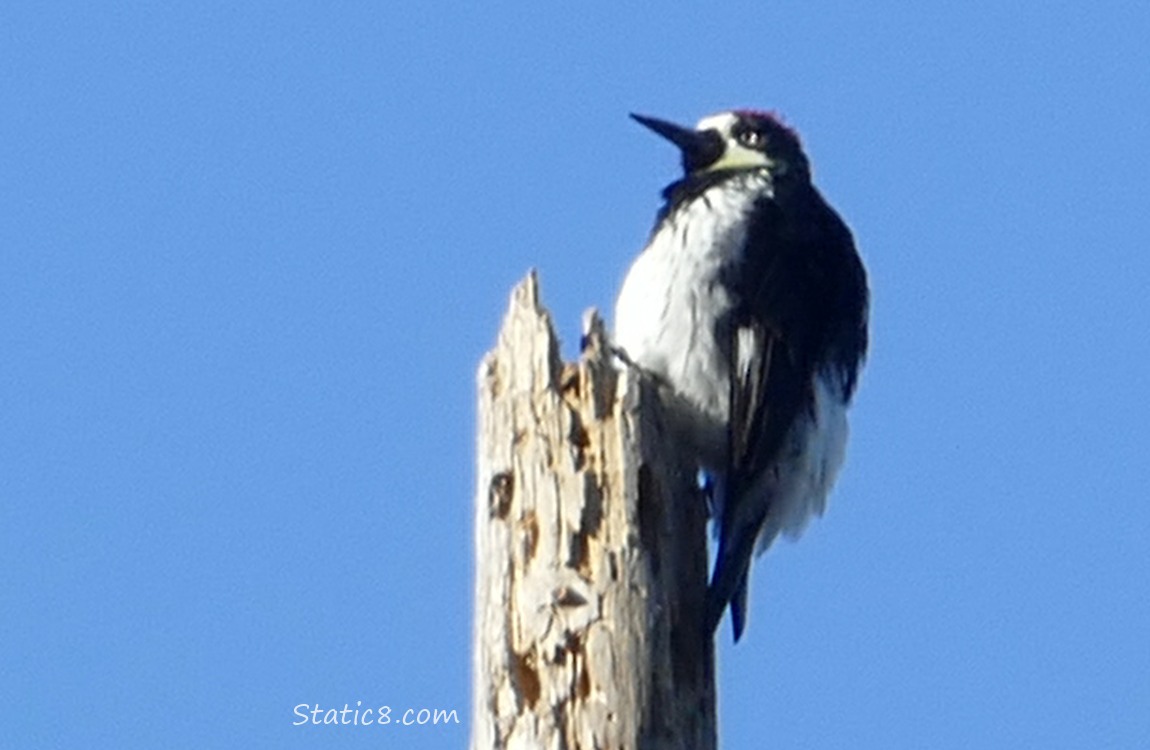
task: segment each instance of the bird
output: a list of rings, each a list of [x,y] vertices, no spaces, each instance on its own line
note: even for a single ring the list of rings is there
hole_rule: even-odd
[[[848,226],[812,184],[810,164],[796,132],[772,112],[739,108],[703,117],[693,129],[650,116],[631,114],[632,119],[677,146],[681,154],[682,176],[667,186],[646,246],[630,266],[615,302],[613,343],[623,360],[645,371],[656,383],[671,436],[694,462],[690,469],[706,477],[717,548],[707,593],[705,632],[713,635],[729,605],[734,641],[738,642],[746,627],[748,579],[753,559],[781,536],[797,539],[813,516],[821,516],[846,454],[848,407],[852,401],[867,352],[870,296],[867,275]]]

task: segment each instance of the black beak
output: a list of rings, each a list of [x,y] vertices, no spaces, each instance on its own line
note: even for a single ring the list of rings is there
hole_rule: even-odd
[[[681,150],[684,171],[689,174],[706,168],[718,160],[722,155],[724,148],[724,141],[717,131],[711,130],[700,131],[683,127],[667,121],[631,113],[631,118],[673,143]]]

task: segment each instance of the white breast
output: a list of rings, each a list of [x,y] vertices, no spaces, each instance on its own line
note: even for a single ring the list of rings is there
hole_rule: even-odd
[[[717,336],[717,321],[731,309],[733,301],[719,281],[719,272],[744,246],[748,212],[760,191],[726,184],[714,187],[678,209],[663,222],[628,273],[615,306],[615,341],[637,365],[663,379],[668,386],[673,417],[708,468],[719,468],[725,460],[729,384],[727,363],[721,353]],[[766,188],[765,180],[751,175],[743,179],[756,179]]]

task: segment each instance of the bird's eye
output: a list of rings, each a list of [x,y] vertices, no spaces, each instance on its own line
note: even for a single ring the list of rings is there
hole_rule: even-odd
[[[744,129],[737,134],[737,138],[740,144],[748,148],[757,149],[762,147],[765,141],[765,138],[762,132],[754,129]]]

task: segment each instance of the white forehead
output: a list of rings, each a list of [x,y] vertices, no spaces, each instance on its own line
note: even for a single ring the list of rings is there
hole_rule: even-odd
[[[731,112],[722,112],[705,117],[698,122],[696,126],[696,130],[701,131],[709,129],[713,129],[725,135],[729,135],[733,126],[737,122],[737,118],[735,114]]]

